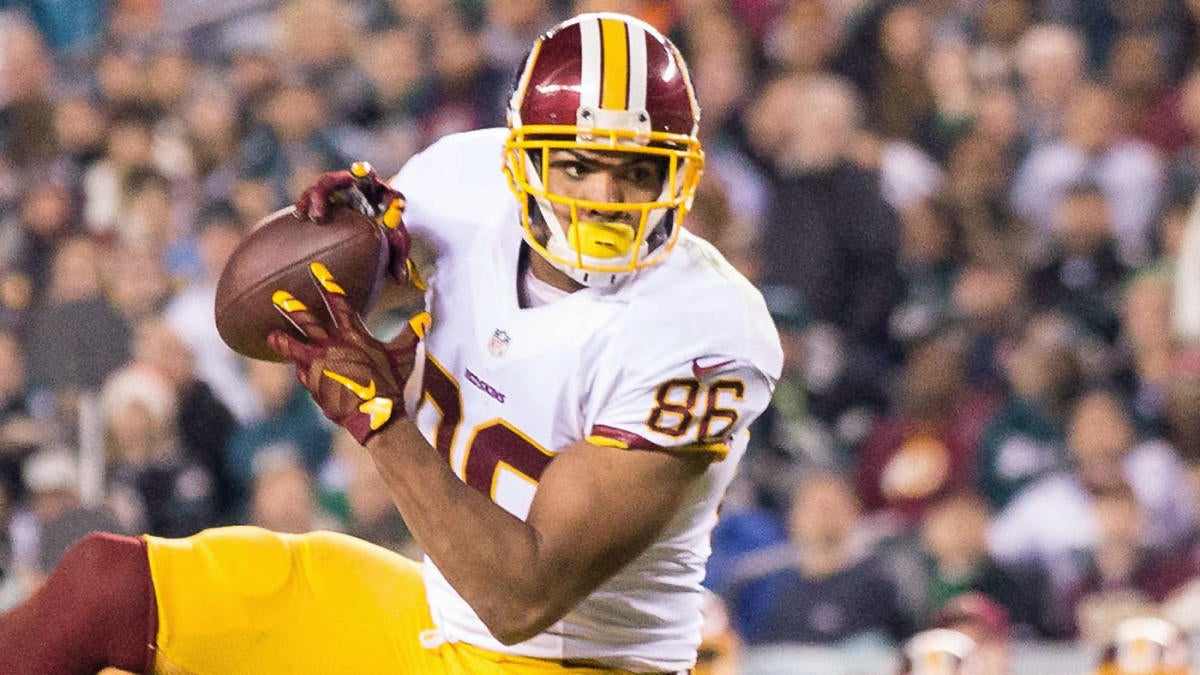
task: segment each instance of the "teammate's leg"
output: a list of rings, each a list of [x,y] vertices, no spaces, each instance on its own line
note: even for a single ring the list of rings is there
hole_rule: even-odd
[[[185,539],[147,538],[158,609],[157,672],[176,673],[276,675],[286,673],[353,673],[361,675],[418,673],[428,675],[444,672],[441,656],[421,645],[421,632],[433,627],[419,564],[372,544],[340,534],[321,532],[299,535],[279,534],[251,526],[212,529]]]
[[[92,675],[106,665],[137,673],[150,672],[156,624],[154,596],[145,540],[108,534],[91,533],[68,550],[46,583],[32,597],[0,617],[0,673],[21,673],[27,675]]]

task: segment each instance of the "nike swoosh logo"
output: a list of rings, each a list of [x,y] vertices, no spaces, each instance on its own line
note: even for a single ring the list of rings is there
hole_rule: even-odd
[[[344,376],[332,371],[325,369],[322,374],[339,383],[347,388],[359,398],[365,401],[375,398],[376,386],[373,379],[370,380],[368,385],[364,386]]]
[[[359,411],[368,415],[369,426],[372,431],[377,430],[390,419],[394,405],[391,399],[378,397],[367,401],[359,406]]]
[[[700,364],[698,358],[692,360],[692,371],[696,379],[702,379],[713,372],[725,367],[735,362],[735,359],[731,359],[717,363],[705,366]]]

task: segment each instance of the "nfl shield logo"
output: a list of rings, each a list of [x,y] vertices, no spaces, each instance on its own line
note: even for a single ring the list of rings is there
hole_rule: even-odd
[[[504,355],[507,349],[511,337],[504,331],[500,329],[496,329],[493,333],[488,344],[488,350],[493,356],[500,357]]]

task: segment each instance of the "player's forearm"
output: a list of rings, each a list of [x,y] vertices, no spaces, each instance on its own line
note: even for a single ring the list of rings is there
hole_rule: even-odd
[[[441,456],[428,444],[412,422],[399,419],[366,445],[414,537],[459,594],[466,600],[498,639],[509,644],[529,639],[562,617],[583,595],[570,582],[547,586],[544,580],[555,577],[561,566],[544,554],[537,531],[458,479]]]

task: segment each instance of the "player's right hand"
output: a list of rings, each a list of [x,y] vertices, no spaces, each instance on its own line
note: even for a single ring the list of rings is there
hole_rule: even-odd
[[[319,223],[326,219],[328,206],[336,202],[345,203],[373,218],[382,226],[389,245],[389,273],[398,282],[409,281],[410,270],[409,263],[410,238],[403,223],[404,195],[379,178],[375,169],[368,162],[360,161],[352,164],[349,170],[324,173],[314,184],[305,189],[295,203],[295,213],[297,217],[306,218]]]
[[[414,369],[418,343],[427,323],[427,315],[418,315],[394,341],[384,344],[371,335],[345,297],[345,292],[325,266],[319,263],[312,263],[309,267],[322,299],[327,317],[322,318],[284,289],[277,290],[271,298],[277,310],[305,337],[301,340],[277,330],[269,335],[268,342],[273,350],[293,363],[299,380],[309,392],[326,417],[346,429],[362,444],[395,418],[405,416],[404,388]]]

